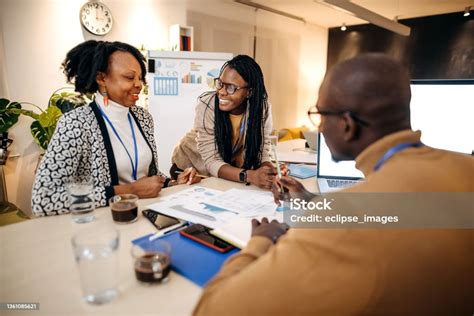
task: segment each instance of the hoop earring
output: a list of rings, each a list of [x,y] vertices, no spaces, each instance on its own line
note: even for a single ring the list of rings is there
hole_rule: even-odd
[[[105,91],[101,93],[103,95],[104,105],[107,106],[109,102],[109,100],[107,91]]]

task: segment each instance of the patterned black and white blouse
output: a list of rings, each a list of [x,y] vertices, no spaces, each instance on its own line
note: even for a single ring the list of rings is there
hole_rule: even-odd
[[[64,184],[72,180],[85,181],[92,178],[94,182],[96,207],[102,207],[108,205],[108,199],[114,195],[113,186],[120,184],[112,146],[105,122],[96,103],[92,102],[89,106],[84,106],[64,114],[60,119],[50,143],[37,171],[32,193],[32,213],[38,216],[56,215],[69,212],[69,202],[67,193]],[[148,171],[148,176],[157,175],[165,176],[158,169],[158,159],[154,134],[153,120],[149,112],[140,107],[134,106],[130,108],[130,112],[153,154],[153,158]]]

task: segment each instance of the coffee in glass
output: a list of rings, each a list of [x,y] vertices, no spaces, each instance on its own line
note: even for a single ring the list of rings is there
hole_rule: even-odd
[[[133,222],[137,220],[138,212],[138,208],[137,204],[138,198],[135,194],[122,194],[121,195],[117,195],[111,198],[109,201],[113,219],[117,223],[129,223]]]

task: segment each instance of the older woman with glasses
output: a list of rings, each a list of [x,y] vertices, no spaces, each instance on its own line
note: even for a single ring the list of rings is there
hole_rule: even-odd
[[[199,96],[195,119],[194,128],[183,137],[175,148],[172,157],[171,177],[176,177],[176,173],[189,167],[195,167],[201,174],[214,176],[233,181],[256,185],[261,188],[270,189],[277,170],[271,163],[270,152],[271,147],[270,136],[272,129],[272,118],[262,71],[258,64],[251,57],[244,55],[239,55],[226,62],[221,69],[219,78],[215,79],[215,91],[207,92]]]

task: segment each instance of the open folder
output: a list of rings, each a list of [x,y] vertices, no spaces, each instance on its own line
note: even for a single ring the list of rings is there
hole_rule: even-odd
[[[146,247],[147,243],[152,243],[161,240],[167,241],[171,246],[171,268],[197,285],[201,287],[205,286],[219,271],[221,267],[228,258],[240,250],[235,248],[227,253],[222,253],[180,235],[179,232],[173,232],[153,241],[149,241],[149,238],[152,234],[147,235],[132,241],[133,244],[139,244]]]

